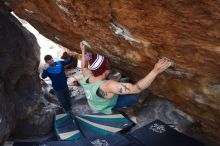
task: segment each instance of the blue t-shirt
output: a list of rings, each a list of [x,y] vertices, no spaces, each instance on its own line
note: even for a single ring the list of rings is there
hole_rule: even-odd
[[[72,62],[73,57],[69,57],[71,58],[67,58],[69,59],[65,61],[58,61],[54,62],[55,64],[56,65],[52,67],[50,66],[46,69],[48,70],[43,70],[43,72],[41,76],[44,80],[47,76],[48,77],[51,79],[52,83],[52,85],[55,91],[63,90],[64,89],[68,87],[67,84],[67,78],[64,71],[64,66]]]

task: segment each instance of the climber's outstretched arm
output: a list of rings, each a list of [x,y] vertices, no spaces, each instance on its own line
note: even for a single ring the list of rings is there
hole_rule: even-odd
[[[144,90],[149,87],[159,73],[163,72],[165,70],[170,66],[173,64],[168,60],[164,58],[162,59],[160,59],[155,65],[151,72],[144,77],[144,78],[140,80],[135,84],[126,83],[122,83],[111,80],[107,81],[101,85],[101,89],[107,93],[120,94],[132,94],[139,93],[143,90]]]

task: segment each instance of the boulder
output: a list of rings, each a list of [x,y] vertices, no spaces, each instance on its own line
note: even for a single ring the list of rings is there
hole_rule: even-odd
[[[28,137],[44,135],[52,130],[53,112],[48,111],[44,110],[41,100],[41,89],[39,77],[38,73],[38,69],[40,53],[40,49],[38,44],[34,35],[27,31],[17,19],[10,13],[10,9],[0,4],[0,60],[1,64],[0,71],[0,145],[3,145],[4,142],[10,135],[17,138],[28,138]]]

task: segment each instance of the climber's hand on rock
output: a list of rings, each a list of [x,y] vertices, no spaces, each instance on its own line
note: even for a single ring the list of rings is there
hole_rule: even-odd
[[[82,51],[85,51],[85,44],[82,42],[84,41],[80,42],[80,47]]]
[[[159,59],[159,60],[155,65],[153,70],[157,72],[158,73],[160,73],[164,71],[169,67],[173,64],[172,63],[169,59],[165,58],[161,58],[163,59]]]

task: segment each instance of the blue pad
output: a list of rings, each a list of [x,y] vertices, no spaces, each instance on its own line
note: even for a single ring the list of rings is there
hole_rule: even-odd
[[[99,135],[99,137],[94,138],[96,137],[94,137],[89,140],[94,146],[139,146],[141,145],[137,145],[135,141],[133,141],[133,142],[128,139],[123,135],[119,133],[113,133],[111,134],[110,134],[106,136]]]
[[[76,116],[76,121],[80,129],[82,134],[88,139],[95,137],[95,138],[101,136],[106,136],[110,134],[116,133],[131,128],[134,124],[133,122],[126,118],[121,114],[120,113],[117,113],[109,115],[101,114],[97,114],[85,115],[87,114]]]
[[[84,139],[78,139],[80,140],[72,141],[54,141],[41,143],[33,142],[17,142],[12,145],[15,146],[92,146],[89,141],[88,141]]]
[[[80,138],[81,137],[81,133],[77,127],[74,121],[70,116],[71,115],[69,115],[65,113],[60,113],[58,114],[57,112],[55,122],[55,130],[57,135],[60,140],[70,140],[72,141]]]
[[[41,143],[33,142],[18,142],[13,144],[13,146],[141,146],[139,145],[134,144],[136,143],[131,143],[130,141],[120,134],[112,134],[114,135],[109,135],[105,137],[95,139],[91,139],[90,142],[88,140],[82,139],[77,140],[73,141],[54,141]]]
[[[175,130],[169,127],[169,126],[162,122],[158,120],[155,121],[145,126],[138,129],[132,133],[131,134],[130,136],[136,140],[140,142],[145,146],[204,146],[204,145],[197,141]]]

